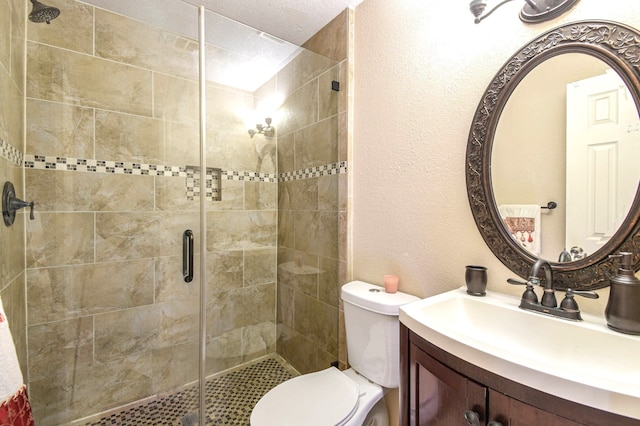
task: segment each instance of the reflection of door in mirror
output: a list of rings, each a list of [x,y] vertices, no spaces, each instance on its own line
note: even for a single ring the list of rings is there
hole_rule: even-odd
[[[589,255],[601,248],[615,233],[624,220],[636,194],[640,169],[635,163],[640,156],[640,138],[638,115],[634,102],[624,82],[613,70],[609,69],[607,73],[567,84],[567,116],[566,239],[566,247],[579,246]]]
[[[518,83],[505,105],[496,128],[491,155],[491,181],[497,206],[508,204],[530,204],[545,205],[550,201],[556,201],[558,205],[556,210],[541,210],[541,251],[539,257],[556,262],[563,250],[584,243],[566,236],[566,226],[577,221],[586,214],[586,207],[580,208],[577,214],[567,213],[566,187],[567,163],[566,152],[566,117],[567,113],[566,96],[567,87],[570,83],[605,74],[610,67],[607,63],[590,55],[579,53],[568,53],[553,57],[539,64]],[[619,177],[619,181],[632,186],[634,195],[637,188],[639,166],[625,167],[633,172],[633,177]],[[633,197],[625,199],[626,208],[619,211],[623,221]],[[629,112],[637,123],[638,115],[635,108]],[[617,140],[616,134],[607,136],[607,140]],[[593,254],[592,248],[585,249],[589,254]],[[580,181],[586,185],[587,179],[583,177]]]

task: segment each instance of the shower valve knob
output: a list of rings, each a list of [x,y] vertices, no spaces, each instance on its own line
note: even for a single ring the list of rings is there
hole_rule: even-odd
[[[35,219],[34,214],[34,202],[27,202],[16,198],[12,198],[9,203],[9,209],[14,211],[25,207],[29,207],[30,209],[30,215],[29,213],[30,220],[34,220]]]
[[[6,226],[11,226],[15,219],[16,211],[22,208],[28,207],[30,208],[30,212],[29,216],[30,220],[34,220],[34,201],[28,202],[18,199],[15,195],[15,188],[11,182],[5,182],[2,194],[2,207],[3,219]]]

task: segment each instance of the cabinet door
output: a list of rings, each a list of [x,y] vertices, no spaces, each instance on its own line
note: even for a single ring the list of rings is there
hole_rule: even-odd
[[[409,394],[409,425],[414,426],[419,426],[486,425],[486,388],[477,384],[437,361],[413,345],[409,346],[409,381],[410,385]],[[474,412],[477,417],[477,422],[473,421]]]
[[[497,421],[504,426],[577,426],[581,424],[556,415],[516,400],[489,388],[489,420]]]

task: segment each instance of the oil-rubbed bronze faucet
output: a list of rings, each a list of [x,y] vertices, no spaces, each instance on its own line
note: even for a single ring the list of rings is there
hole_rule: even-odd
[[[599,296],[597,293],[589,291],[578,291],[567,288],[565,297],[558,308],[557,299],[556,301],[552,269],[551,265],[545,259],[539,259],[532,265],[530,276],[528,281],[524,282],[513,279],[508,279],[507,282],[515,285],[526,285],[527,287],[521,298],[520,308],[537,312],[561,318],[578,321],[582,319],[577,303],[574,299],[574,295],[578,295],[596,300]],[[540,304],[533,288],[536,285],[544,287],[544,292]],[[542,284],[540,274],[541,270],[545,270],[544,284]]]
[[[551,265],[545,259],[539,259],[532,265],[529,281],[536,285],[541,285],[540,269],[544,269],[545,273],[544,291],[541,302],[542,306],[555,308],[557,305],[557,301],[555,295],[555,289],[553,283],[553,277]]]

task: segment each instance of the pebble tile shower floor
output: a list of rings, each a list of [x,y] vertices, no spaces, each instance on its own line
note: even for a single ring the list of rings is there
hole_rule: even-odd
[[[294,376],[284,365],[274,358],[266,359],[220,376],[207,380],[206,387],[206,405],[207,425],[221,425],[248,426],[251,412],[258,400],[272,388]],[[142,425],[198,426],[198,386],[196,385],[171,395],[156,399],[144,404],[115,413],[90,423],[86,423],[87,426]]]

